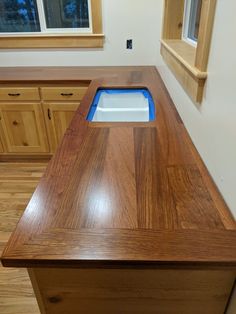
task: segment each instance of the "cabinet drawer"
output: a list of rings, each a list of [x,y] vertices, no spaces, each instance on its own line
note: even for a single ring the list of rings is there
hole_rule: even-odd
[[[19,101],[36,100],[40,100],[39,90],[40,89],[31,87],[27,88],[16,87],[5,88],[1,87],[0,90],[0,101]]]
[[[87,87],[43,87],[42,89],[41,87],[42,96],[43,100],[59,100],[63,101],[68,100],[66,101],[73,100],[71,101],[78,100],[82,100],[87,90]]]

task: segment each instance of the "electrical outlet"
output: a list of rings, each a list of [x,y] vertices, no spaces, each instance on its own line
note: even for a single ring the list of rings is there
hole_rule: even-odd
[[[133,40],[132,39],[128,39],[127,41],[126,48],[132,50],[133,48]]]

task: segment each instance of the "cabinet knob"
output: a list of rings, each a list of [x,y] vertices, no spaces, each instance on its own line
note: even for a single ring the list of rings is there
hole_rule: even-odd
[[[18,124],[18,123],[15,119],[13,122],[13,125],[17,126]]]

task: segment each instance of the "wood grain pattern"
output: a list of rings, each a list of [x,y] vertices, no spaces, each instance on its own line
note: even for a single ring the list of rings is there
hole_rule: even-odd
[[[92,15],[93,33],[97,34],[101,34],[103,33],[102,20],[102,4],[101,0],[91,0],[92,14]]]
[[[164,12],[163,25],[162,38],[167,39],[181,39],[182,35],[183,24],[184,6],[185,1],[183,0],[178,0],[174,1],[170,0],[166,0],[165,2],[164,0]]]
[[[197,49],[196,54],[195,65],[199,70],[203,71],[207,71],[207,68],[209,55],[211,44],[212,31],[213,29],[215,13],[216,5],[217,1],[215,0],[204,0],[203,2],[202,0],[202,5],[199,31]]]
[[[4,152],[3,144],[2,143],[0,138],[0,153]]]
[[[236,267],[236,237],[235,222],[215,186],[209,183],[211,179],[193,146],[159,75],[154,67],[110,67],[106,68],[83,68],[65,69],[50,68],[47,77],[50,81],[60,74],[65,78],[73,80],[77,77],[78,81],[93,80],[46,171],[2,256],[2,261],[5,266],[44,267],[51,266],[64,267],[82,267],[114,265],[148,265],[154,267],[161,265],[175,265],[181,268],[187,265],[202,267]],[[86,121],[86,117],[95,92],[100,86],[109,87],[147,87],[152,94],[156,107],[156,120],[149,124],[129,123],[112,125],[104,123],[99,125]],[[38,69],[33,69],[26,74],[26,79],[36,80]],[[42,76],[45,70],[43,68],[38,75]],[[15,76],[20,78],[16,70]]]
[[[168,40],[161,40],[161,44],[179,61],[180,61],[183,66],[187,68],[187,70],[191,72],[196,78],[203,79],[207,78],[207,73],[199,70],[199,69],[195,67],[196,49],[196,48],[186,43],[185,41],[181,40],[175,40],[172,39]]]
[[[12,153],[44,153],[49,152],[48,144],[42,111],[41,104],[39,103],[0,103],[0,129],[4,137],[6,144],[7,152]]]
[[[228,271],[176,270],[172,269],[160,270],[126,269],[91,269],[87,270],[69,269],[34,269],[29,272],[33,273],[35,281],[40,292],[41,304],[46,311],[41,313],[54,314],[75,314],[80,312],[88,314],[119,314],[120,312],[128,314],[132,313],[149,314],[199,314],[200,312],[208,314],[223,314],[227,303],[227,296],[229,295],[233,285],[233,271]]]
[[[62,34],[64,33],[59,34],[53,33],[55,34],[48,34],[44,33],[39,35],[23,35],[11,36],[9,37],[1,35],[0,40],[0,48],[8,49],[37,48],[103,48],[104,42],[104,34],[84,34],[86,35],[73,33]]]
[[[211,197],[203,183],[199,170],[195,167],[184,168],[182,167],[168,167],[167,171],[168,173],[168,177],[174,199],[175,206],[180,223],[183,229],[198,229],[200,224],[202,229],[224,229],[224,226],[221,220],[220,216],[215,210],[215,206],[212,201]],[[207,212],[208,220],[205,219]]]
[[[138,217],[139,227],[147,229],[178,229],[178,219],[177,214],[170,189],[166,170],[163,166],[165,165],[162,153],[160,149],[161,145],[156,128],[135,128],[134,131],[135,153],[136,158],[135,159],[137,190]],[[152,168],[153,162],[158,166]]]
[[[73,101],[78,100],[78,101],[82,100],[82,99],[86,93],[87,89],[87,87],[72,87],[74,86],[68,87],[63,86],[61,87],[43,87],[39,90],[41,90],[42,99],[45,101],[57,101],[55,100],[64,101]]]
[[[47,163],[0,163],[0,251],[1,253],[22,214],[46,167]],[[0,314],[24,314],[28,313],[33,314],[39,314],[39,312],[37,304],[29,278],[25,269],[15,269],[3,268],[0,264]]]
[[[185,90],[189,95],[195,103],[199,103],[202,101],[203,93],[204,88],[206,79],[206,73],[198,71],[197,69],[191,66],[191,64],[186,67],[187,62],[182,62],[184,58],[180,58],[175,52],[173,55],[173,50],[168,48],[165,44],[161,44],[161,54],[163,58],[167,64],[174,74],[176,78],[181,84]],[[202,77],[204,78],[198,78],[198,76]]]
[[[65,102],[46,102],[44,103],[43,104],[43,108],[44,114],[47,130],[49,132],[47,132],[50,144],[50,150],[51,152],[55,152],[55,151],[58,146],[64,135],[66,130],[70,124],[71,121],[79,105],[79,102],[75,103]]]
[[[34,87],[12,87],[8,88],[4,87],[5,88],[0,88],[0,101],[17,101],[40,100],[39,89]]]

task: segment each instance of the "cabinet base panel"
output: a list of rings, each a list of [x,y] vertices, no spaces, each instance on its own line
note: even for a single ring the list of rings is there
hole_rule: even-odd
[[[87,314],[144,314],[197,314],[201,313],[210,314],[223,314],[227,305],[234,282],[235,272],[231,271],[217,270],[196,270],[174,269],[42,269],[39,268],[35,269],[28,269],[39,305],[42,314],[76,314],[80,313]]]

